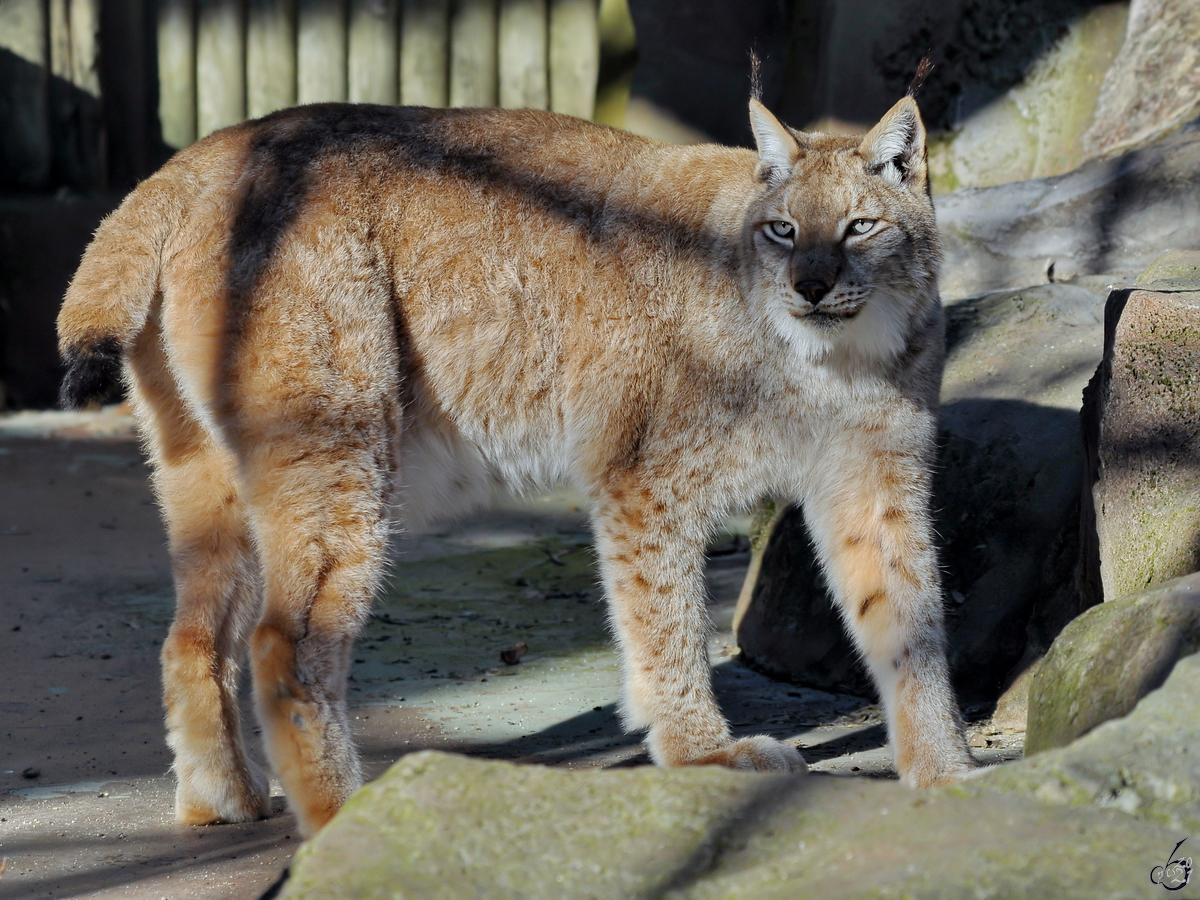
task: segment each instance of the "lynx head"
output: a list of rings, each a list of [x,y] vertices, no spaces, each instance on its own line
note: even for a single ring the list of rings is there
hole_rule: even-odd
[[[798,353],[815,361],[842,354],[859,363],[888,362],[904,350],[916,325],[938,301],[936,284],[941,254],[928,183],[924,129],[915,101],[905,96],[863,139],[795,131],[781,124],[758,100],[750,100],[751,121],[760,154],[756,174],[762,189],[749,208],[743,234],[750,294],[760,303],[768,319]]]

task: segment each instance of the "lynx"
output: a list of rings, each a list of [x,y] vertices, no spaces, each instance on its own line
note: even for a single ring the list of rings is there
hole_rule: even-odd
[[[111,393],[122,373],[148,448],[169,538],[178,609],[162,652],[167,738],[174,755],[177,818],[184,823],[240,822],[268,814],[267,780],[244,752],[236,692],[247,650],[266,754],[306,835],[318,831],[362,780],[344,700],[350,655],[382,576],[392,522],[415,523],[476,508],[501,484],[519,490],[566,479],[587,495],[607,603],[624,664],[623,722],[644,731],[655,763],[805,772],[798,750],[765,735],[734,740],[712,694],[703,577],[706,542],[728,513],[765,495],[804,504],[824,570],[883,700],[898,773],[913,787],[955,781],[973,766],[947,676],[939,579],[929,519],[930,462],[944,351],[937,230],[928,189],[924,130],[915,101],[906,96],[862,139],[792,131],[754,99],[749,106],[757,149],[666,145],[572,118],[534,111],[447,110],[330,104],[288,110],[218,132],[179,153],[101,225],[70,286],[59,320],[65,405],[75,407]]]

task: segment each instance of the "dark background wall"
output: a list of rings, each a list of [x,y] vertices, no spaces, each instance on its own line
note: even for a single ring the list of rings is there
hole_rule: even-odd
[[[749,54],[753,48],[763,60],[764,101],[789,123],[800,128],[817,122],[845,127],[871,124],[905,92],[921,58],[929,55],[935,66],[919,97],[929,128],[948,131],[1020,82],[1031,65],[1085,12],[1102,4],[1094,0],[722,0],[686,4],[662,0],[630,0],[630,10],[637,30],[638,58],[631,93],[664,109],[690,127],[720,142],[749,143],[746,109],[750,80]]]

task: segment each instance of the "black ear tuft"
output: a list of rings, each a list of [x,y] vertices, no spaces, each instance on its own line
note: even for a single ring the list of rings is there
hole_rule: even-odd
[[[120,385],[121,349],[119,342],[114,337],[106,337],[82,346],[69,349],[63,354],[66,371],[60,388],[59,403],[65,409],[79,409],[92,403],[103,401],[116,393]]]
[[[761,60],[756,51],[751,50],[750,55],[750,66],[751,98],[761,103],[762,97]]]
[[[920,61],[911,83],[906,94],[907,97],[914,98],[924,84],[934,67],[933,64],[928,56],[924,56]]]

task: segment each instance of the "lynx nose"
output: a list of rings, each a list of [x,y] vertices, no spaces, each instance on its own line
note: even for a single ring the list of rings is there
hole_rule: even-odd
[[[794,287],[795,291],[806,299],[812,306],[817,306],[830,290],[830,286],[823,281],[817,280],[806,280],[795,283]]]

